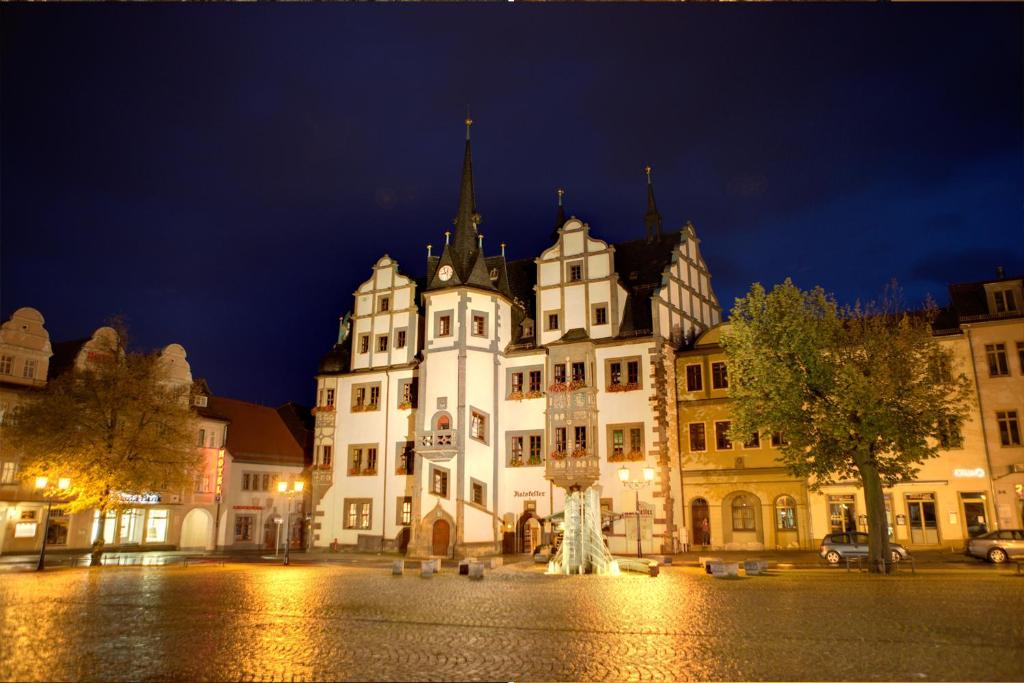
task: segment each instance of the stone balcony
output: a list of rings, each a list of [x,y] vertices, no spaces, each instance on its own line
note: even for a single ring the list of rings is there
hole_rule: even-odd
[[[434,430],[418,432],[416,436],[416,452],[428,460],[434,462],[446,462],[452,459],[456,454],[457,430]]]
[[[585,490],[598,480],[600,476],[600,460],[598,456],[594,455],[575,457],[567,454],[565,458],[558,459],[549,455],[545,465],[545,477],[553,482],[557,486],[568,489],[576,485],[581,489]]]

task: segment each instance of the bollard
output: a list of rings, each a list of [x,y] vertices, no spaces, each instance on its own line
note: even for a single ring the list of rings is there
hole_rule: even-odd
[[[434,573],[434,565],[433,561],[424,561],[421,563],[420,576],[423,578],[431,578]]]
[[[660,570],[658,562],[650,562],[648,568],[649,566],[649,575],[652,577],[658,577]]]
[[[401,576],[404,574],[404,568],[405,564],[404,560],[394,560],[392,568],[392,575]]]
[[[460,561],[458,569],[459,575],[468,575],[470,571],[470,563],[468,559]]]
[[[470,579],[479,580],[483,578],[484,574],[484,564],[479,562],[474,562],[468,565],[468,574]]]

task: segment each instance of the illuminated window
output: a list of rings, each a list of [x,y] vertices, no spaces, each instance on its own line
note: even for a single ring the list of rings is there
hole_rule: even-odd
[[[719,450],[725,450],[732,449],[732,444],[728,436],[730,425],[730,421],[719,421],[715,423],[716,448]]]
[[[371,499],[344,499],[344,506],[345,513],[344,520],[344,527],[347,529],[371,529],[371,521],[372,503]]]
[[[775,507],[776,515],[776,528],[779,530],[789,531],[797,529],[796,510],[796,502],[791,496],[781,496],[776,501]]]
[[[724,389],[728,388],[727,365],[723,362],[715,362],[711,364],[712,372],[712,385],[713,389]]]
[[[734,531],[755,531],[755,513],[752,501],[748,495],[738,495],[733,499],[732,506],[732,527]]]
[[[235,541],[242,542],[251,542],[253,538],[254,517],[251,515],[237,515],[235,519]]]
[[[1018,420],[1018,416],[1016,411],[998,411],[996,414],[999,427],[1000,437],[1001,446],[1021,446],[1021,441]]]
[[[687,391],[693,392],[694,391],[702,391],[702,366],[695,364],[686,366],[686,373]]]
[[[523,392],[523,372],[513,372],[511,375],[511,392]]]
[[[167,541],[167,533],[169,517],[169,510],[150,509],[147,516],[145,538],[145,542],[150,543],[163,543]]]
[[[1009,370],[1006,352],[1004,343],[998,344],[991,344],[985,345],[985,348],[991,377],[1002,376],[1009,376]]]
[[[477,314],[472,315],[472,334],[475,336],[482,337],[486,336],[486,321],[485,316]]]
[[[553,366],[554,382],[560,384],[566,382],[566,366],[564,363],[560,363]]]
[[[411,524],[412,512],[412,501],[411,497],[406,496],[397,498],[398,508],[397,524],[404,526],[408,526]]]
[[[487,421],[486,417],[483,413],[473,410],[475,411],[471,411],[471,418],[470,435],[472,438],[486,443],[486,433]]]
[[[691,423],[689,426],[689,434],[690,452],[697,452],[706,451],[706,429],[704,423]]]
[[[442,337],[451,336],[451,315],[444,315],[439,317],[438,323],[438,336]]]
[[[4,461],[0,467],[0,484],[11,484],[15,483],[16,462],[11,461]]]

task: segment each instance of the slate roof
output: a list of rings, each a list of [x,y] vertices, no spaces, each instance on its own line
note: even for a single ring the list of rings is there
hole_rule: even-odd
[[[209,410],[225,416],[229,421],[226,447],[234,460],[248,463],[280,465],[302,467],[307,464],[305,449],[295,436],[277,409],[228,398],[211,396],[209,400]]]

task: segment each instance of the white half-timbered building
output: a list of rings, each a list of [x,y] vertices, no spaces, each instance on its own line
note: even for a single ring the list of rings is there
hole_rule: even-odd
[[[635,551],[638,527],[644,552],[671,552],[679,546],[679,507],[674,352],[684,341],[720,322],[720,309],[693,225],[663,234],[648,167],[646,237],[616,244],[604,241],[582,220],[565,216],[560,195],[552,245],[533,259],[507,261],[503,253],[486,257],[474,197],[468,120],[458,213],[438,255],[428,249],[425,277],[416,280],[385,254],[372,267],[370,278],[356,289],[353,312],[343,319],[337,345],[322,359],[318,375],[313,490],[315,547],[406,549],[411,556],[463,556],[531,549],[556,527],[565,492],[551,484],[552,469],[579,458],[590,459],[598,469],[609,546],[614,553]],[[625,464],[637,479],[643,466],[656,469],[653,485],[637,492],[622,485],[616,473]],[[621,518],[639,508],[645,514]]]

